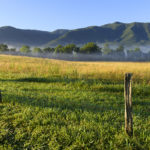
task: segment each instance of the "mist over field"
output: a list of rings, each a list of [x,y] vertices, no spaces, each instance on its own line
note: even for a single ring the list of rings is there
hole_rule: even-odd
[[[1,27],[0,30],[0,43],[8,45],[8,48],[12,49],[15,48],[17,52],[6,52],[7,54],[22,55],[47,58],[68,60],[85,61],[149,61],[150,45],[150,33],[149,26],[150,28],[150,23],[137,22],[127,23],[118,22],[114,22],[100,26],[92,26],[81,28],[71,30],[63,29],[59,29],[51,32],[47,31],[34,30],[20,29],[9,26]],[[82,48],[89,43],[94,43],[102,49],[106,49],[100,54],[96,48],[91,49],[89,53],[87,48],[84,52],[77,50]],[[20,53],[21,46],[29,46],[31,52],[27,54],[25,53]],[[49,53],[44,53],[38,52],[34,53],[34,48],[40,48],[41,50],[47,48],[51,48]],[[119,51],[117,54],[115,51],[119,46],[123,46],[122,52]],[[67,46],[67,50],[59,50]],[[133,51],[138,48],[139,52]],[[70,46],[70,50],[69,51],[69,46]],[[75,45],[71,46],[70,45]]]
[[[34,57],[39,57],[43,58],[56,59],[74,61],[150,61],[150,46],[148,45],[140,45],[142,46],[136,45],[128,46],[124,46],[121,52],[116,52],[116,50],[121,46],[117,44],[109,44],[103,43],[101,44],[97,43],[97,45],[101,50],[93,53],[91,49],[91,53],[85,53],[87,52],[81,53],[78,49],[78,52],[77,52],[73,50],[76,49],[75,45],[71,44],[66,45],[70,50],[69,49],[69,53],[65,52],[55,52],[55,49],[57,49],[57,47],[52,48],[40,47],[29,47],[30,51],[28,52],[22,52],[20,51],[21,47],[15,47],[11,45],[8,45],[8,50],[6,51],[1,51],[2,54],[13,55],[27,56]],[[52,52],[46,52],[42,51],[45,49],[50,49],[54,51]],[[84,48],[84,45],[79,45],[81,46],[80,48],[81,50],[83,46]],[[39,52],[34,50],[35,49],[41,50]],[[16,51],[11,51],[11,49],[13,49]],[[137,51],[133,51],[137,49],[139,50]],[[107,47],[105,48],[106,45]],[[106,53],[105,50],[105,49],[106,49]]]
[[[149,55],[145,53],[141,54],[143,55],[137,53],[136,55],[136,53],[133,55],[127,55],[125,52],[125,56],[119,55],[119,54],[110,56],[112,55],[105,56],[105,55],[103,56],[98,53],[96,54],[83,54],[79,53],[71,54],[63,54],[47,53],[42,54],[40,53],[30,53],[26,54],[18,52],[6,52],[1,54],[12,55],[13,55],[33,57],[45,58],[54,59],[62,60],[75,61],[138,61],[136,62],[141,61],[150,61],[150,55]]]

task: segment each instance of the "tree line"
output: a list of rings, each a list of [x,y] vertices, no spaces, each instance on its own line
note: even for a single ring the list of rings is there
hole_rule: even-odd
[[[31,48],[30,46],[24,45],[19,49],[19,52],[24,53],[67,53],[71,54],[78,53],[87,54],[98,53],[100,55],[110,55],[110,56],[118,54],[124,56],[125,54],[125,49],[123,45],[119,45],[118,47],[114,49],[110,48],[110,45],[107,43],[104,44],[103,47],[99,47],[96,43],[90,42],[80,47],[79,47],[74,44],[69,44],[64,46],[60,45],[59,45],[54,48],[50,47],[42,48],[36,47],[32,49]],[[9,47],[5,44],[0,44],[0,52],[16,52],[18,51],[14,48],[7,48]],[[127,50],[127,53],[131,55],[134,55],[135,53],[141,55],[142,53],[140,49],[140,48],[136,47],[138,48]]]

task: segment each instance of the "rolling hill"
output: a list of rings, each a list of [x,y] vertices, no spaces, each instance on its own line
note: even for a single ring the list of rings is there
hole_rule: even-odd
[[[28,45],[31,46],[40,46],[44,45],[48,42],[57,38],[67,32],[69,31],[67,30],[57,30],[53,32],[42,31],[34,30],[27,30],[19,29],[9,26],[5,26],[0,28],[0,43],[3,43],[17,47],[16,46]]]
[[[49,46],[54,47],[58,45],[59,44],[65,45],[71,43],[73,43],[79,45],[86,44],[84,43],[90,42],[105,43],[105,42],[121,44],[127,45],[140,44],[150,44],[150,23],[138,23],[140,22],[128,23],[129,24],[119,22],[115,22],[115,23],[103,25],[104,26],[94,26],[83,28],[73,30],[69,30],[59,29],[55,31],[51,32],[34,30],[23,30],[8,26],[2,27],[0,29],[0,43],[4,43],[9,45],[16,46],[26,45],[33,46]]]
[[[57,46],[55,45],[60,44],[64,45],[69,43],[82,44],[89,42],[105,43],[106,42],[118,43],[127,45],[138,44],[143,44],[150,43],[150,23],[136,23],[138,22],[128,24],[117,22],[116,22],[112,24],[108,24],[101,26],[93,26],[85,28],[78,29],[70,31],[56,39],[49,42],[48,44],[51,46]]]

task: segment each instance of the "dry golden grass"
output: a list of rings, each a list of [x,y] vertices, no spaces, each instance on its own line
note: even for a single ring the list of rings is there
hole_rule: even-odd
[[[78,78],[85,78],[100,79],[121,80],[123,79],[125,73],[128,72],[132,72],[134,75],[134,79],[137,80],[143,80],[149,83],[150,79],[150,63],[148,62],[74,62],[58,60],[54,60],[38,58],[34,58],[17,56],[1,55],[0,58],[0,71],[1,75],[7,74],[10,78],[17,77],[17,73],[19,76],[26,77],[50,77],[50,76]]]

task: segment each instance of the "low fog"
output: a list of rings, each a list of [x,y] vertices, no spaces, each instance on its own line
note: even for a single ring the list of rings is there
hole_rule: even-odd
[[[16,50],[16,52],[1,52],[1,54],[12,55],[22,56],[35,57],[43,58],[54,59],[62,60],[75,61],[150,61],[150,45],[144,46],[133,46],[127,47],[129,46],[124,47],[124,52],[122,53],[114,53],[106,55],[99,53],[85,54],[74,52],[72,54],[62,53],[42,53],[32,53],[34,52],[26,53],[22,53],[19,51],[20,47],[15,47],[10,45],[7,47],[11,48],[15,48]],[[128,51],[132,49],[135,49],[136,47],[140,48],[140,52],[135,52],[129,53]],[[117,45],[110,45],[110,48],[113,50],[117,48],[119,46]],[[103,47],[103,45],[102,44],[98,44],[98,46]],[[35,47],[29,47],[32,49]],[[42,48],[44,47],[39,47]]]
[[[150,61],[150,53],[146,54],[147,53],[141,53],[143,54],[136,53],[129,55],[126,54],[126,55],[119,54],[115,55],[100,55],[99,53],[89,54],[82,54],[78,53],[72,54],[63,54],[47,53],[29,53],[13,52],[4,52],[6,53],[2,53],[0,54],[12,55],[19,56],[36,57],[41,58],[56,59],[60,60],[77,61]]]

